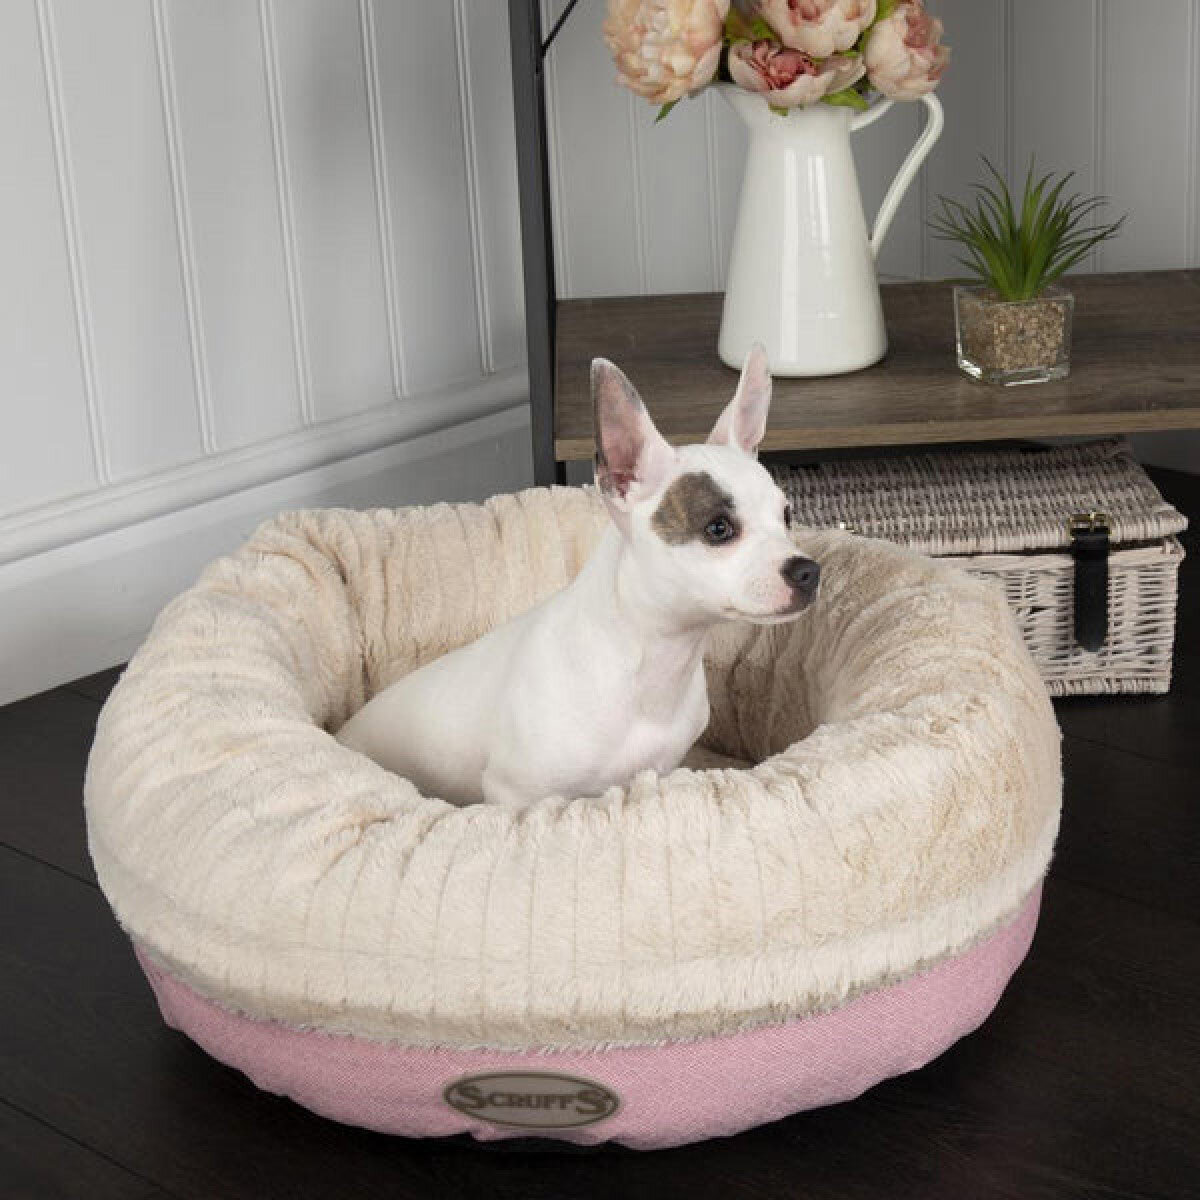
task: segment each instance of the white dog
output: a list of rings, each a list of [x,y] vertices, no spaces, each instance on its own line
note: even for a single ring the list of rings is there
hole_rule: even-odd
[[[423,793],[460,804],[482,801],[519,807],[550,795],[594,796],[648,768],[663,772],[674,769],[708,724],[709,705],[702,659],[708,629],[722,621],[782,622],[793,618],[814,599],[820,571],[816,563],[798,555],[788,532],[791,519],[786,499],[755,456],[767,422],[771,383],[764,350],[756,346],[747,357],[735,395],[704,444],[673,449],[659,434],[631,383],[613,363],[597,358],[591,372],[597,445],[596,480],[613,522],[572,584],[507,624],[409,674],[376,696],[339,731],[339,741],[411,780]]]

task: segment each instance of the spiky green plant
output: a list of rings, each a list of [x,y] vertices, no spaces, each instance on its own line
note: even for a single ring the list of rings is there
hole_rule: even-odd
[[[940,196],[941,212],[929,221],[937,237],[960,244],[966,255],[956,259],[1007,301],[1026,301],[1034,298],[1084,257],[1096,245],[1115,236],[1125,221],[1124,215],[1111,224],[1093,225],[1090,218],[1108,201],[1103,197],[1063,196],[1074,171],[1056,179],[1052,172],[1036,179],[1032,160],[1027,174],[1018,214],[1006,181],[986,157],[982,160],[995,183],[982,182],[972,185],[976,193],[974,207]]]

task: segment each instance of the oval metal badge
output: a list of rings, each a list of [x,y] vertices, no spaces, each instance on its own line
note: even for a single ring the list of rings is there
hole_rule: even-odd
[[[619,1107],[619,1099],[611,1090],[593,1081],[571,1076],[537,1072],[516,1072],[475,1075],[461,1078],[445,1088],[442,1099],[462,1114],[500,1125],[533,1129],[569,1128],[592,1124],[612,1116]]]

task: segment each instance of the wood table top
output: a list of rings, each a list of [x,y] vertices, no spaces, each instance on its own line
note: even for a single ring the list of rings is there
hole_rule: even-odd
[[[890,351],[876,366],[843,376],[776,380],[765,450],[854,447],[1156,431],[1200,427],[1200,270],[1080,275],[1065,281],[1076,296],[1070,376],[1062,381],[1017,387],[980,384],[957,369],[951,283],[942,282],[891,284],[881,288]],[[560,462],[592,458],[593,447],[588,365],[595,355],[610,358],[625,370],[643,397],[659,429],[675,445],[704,440],[736,385],[736,372],[722,365],[715,351],[723,297],[720,293],[563,300],[558,305],[554,452]]]

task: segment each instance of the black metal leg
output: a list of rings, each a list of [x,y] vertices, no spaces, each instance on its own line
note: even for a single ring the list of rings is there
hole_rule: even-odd
[[[554,465],[554,483],[564,487],[567,483],[567,463],[560,461],[556,461]]]
[[[509,13],[519,195],[521,221],[529,381],[535,482],[544,486],[565,478],[554,451],[554,346],[556,301],[547,155],[541,19],[538,0],[509,0]]]

